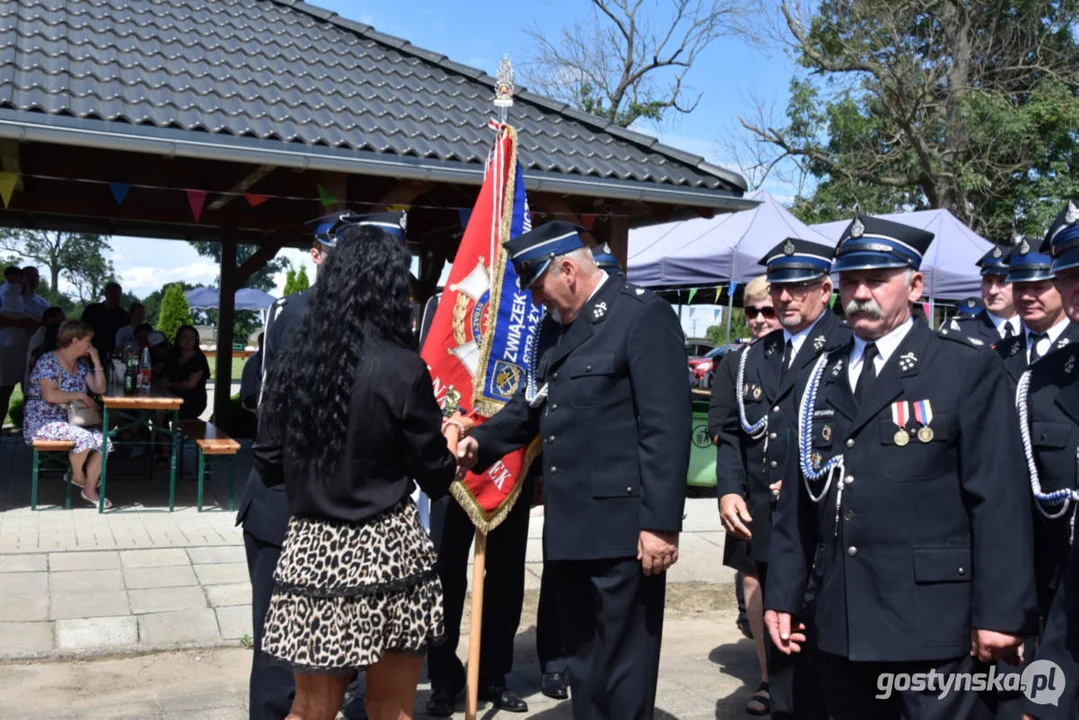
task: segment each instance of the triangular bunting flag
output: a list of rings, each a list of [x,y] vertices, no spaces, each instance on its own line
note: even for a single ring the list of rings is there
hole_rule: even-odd
[[[723,290],[722,286],[716,288],[714,304],[718,304]]]
[[[18,173],[8,172],[0,172],[0,197],[2,197],[4,207],[7,208],[18,180]]]
[[[387,212],[408,212],[411,206],[408,204],[394,204],[387,206]]]
[[[252,193],[244,192],[243,195],[251,207],[257,207],[270,199],[269,195],[256,194]]]
[[[829,307],[833,309],[837,298],[837,296],[834,292],[830,297],[829,302]]]
[[[471,215],[471,209],[458,209],[459,220],[460,226],[464,230],[467,226],[468,222]]]
[[[321,205],[325,207],[328,206],[340,203],[341,201],[326,190],[321,184],[317,184],[317,188],[319,193]]]
[[[698,291],[698,288],[691,288],[688,295],[687,304],[691,304],[694,298]]]
[[[202,190],[189,190],[186,191],[190,207],[194,216],[196,222],[200,221],[207,193]]]
[[[597,218],[597,214],[581,214],[580,219],[582,224],[587,230],[591,232],[594,228],[595,222]]]
[[[125,183],[109,183],[109,187],[114,198],[117,204],[122,204],[124,201],[130,189],[130,185]]]

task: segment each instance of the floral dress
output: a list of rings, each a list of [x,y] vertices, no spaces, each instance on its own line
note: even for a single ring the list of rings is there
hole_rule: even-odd
[[[40,356],[31,373],[29,385],[26,389],[23,436],[29,445],[34,439],[75,442],[74,452],[101,451],[104,439],[101,430],[83,428],[70,424],[67,420],[67,406],[48,403],[43,398],[39,379],[50,379],[56,381],[60,390],[73,393],[87,393],[85,377],[93,371],[92,365],[81,358],[77,363],[77,375],[72,375],[63,368],[55,353],[51,352]],[[113,449],[110,441],[109,452]]]

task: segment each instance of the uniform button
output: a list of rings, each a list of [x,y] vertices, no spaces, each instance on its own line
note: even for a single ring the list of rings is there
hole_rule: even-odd
[[[773,432],[769,434],[769,439],[772,440],[776,440],[777,438],[777,434]]]
[[[587,367],[585,368],[586,372],[591,372],[592,367],[590,364],[585,366]]]
[[[630,486],[627,486],[627,490],[626,488],[627,494],[632,494],[633,490],[634,489]]]
[[[965,570],[961,565],[958,569],[958,574],[962,576],[963,575],[965,575]]]
[[[853,558],[857,556],[858,552],[857,548],[854,546],[850,546],[847,550],[848,556]]]
[[[558,473],[558,468],[555,466],[551,466],[549,472],[552,476],[553,475]]]
[[[556,411],[558,406],[557,403],[552,403],[550,407],[550,411]]]
[[[844,519],[848,521],[852,520],[854,516],[855,513],[851,510],[847,510],[844,514]]]
[[[846,440],[846,445],[849,449],[850,448],[854,446],[855,442],[853,438]]]
[[[559,375],[557,371],[555,371],[552,375],[552,379],[557,380]]]
[[[774,406],[772,410],[773,413],[779,413],[780,411],[780,410],[779,406]]]
[[[847,476],[844,480],[844,484],[849,486],[850,485],[854,482],[854,480],[853,476]]]
[[[777,467],[777,461],[770,461],[769,466],[774,469],[775,468]]]
[[[555,440],[555,435],[551,435],[547,437],[547,443],[550,444],[554,442]]]

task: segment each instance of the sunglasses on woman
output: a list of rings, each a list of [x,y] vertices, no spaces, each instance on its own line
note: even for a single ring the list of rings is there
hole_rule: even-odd
[[[769,319],[773,319],[777,316],[774,307],[770,306],[759,307],[755,306],[745,306],[745,314],[748,319],[754,319],[759,315],[763,315],[764,318]]]

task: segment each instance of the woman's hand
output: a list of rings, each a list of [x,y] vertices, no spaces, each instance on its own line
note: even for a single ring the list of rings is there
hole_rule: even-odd
[[[88,393],[81,393],[79,398],[89,409],[94,410],[98,409],[98,405]]]
[[[101,367],[100,355],[98,349],[92,345],[90,345],[87,351],[87,355],[92,362],[95,368]]]

